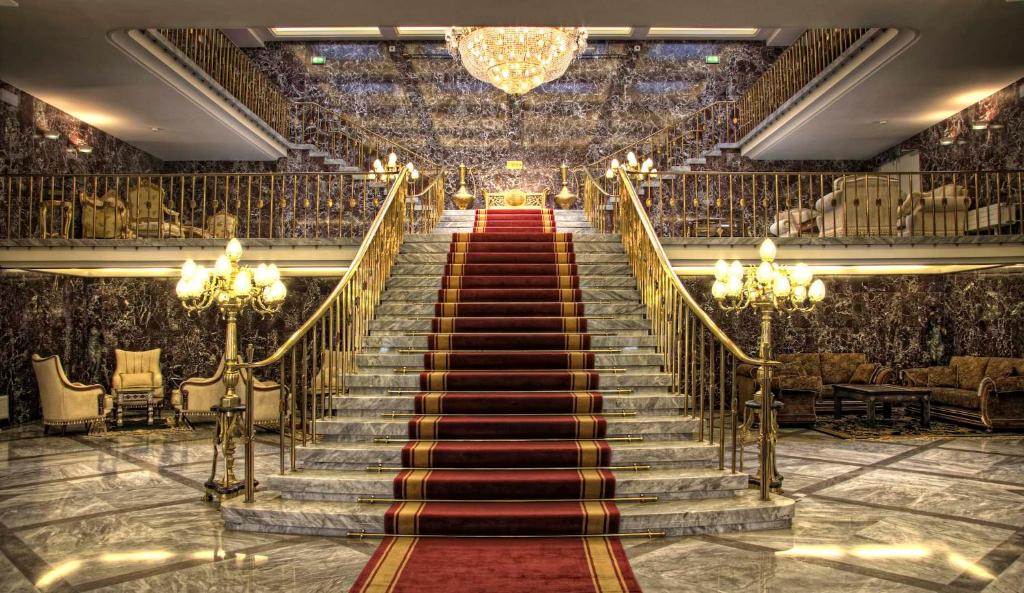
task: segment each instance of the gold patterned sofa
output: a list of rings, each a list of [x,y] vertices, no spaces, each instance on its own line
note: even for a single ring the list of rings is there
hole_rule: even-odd
[[[1024,358],[953,356],[948,366],[941,366],[907,369],[903,371],[903,380],[907,385],[931,388],[931,411],[932,417],[989,429],[1024,429]]]
[[[832,408],[833,384],[849,383],[880,384],[890,381],[893,376],[892,370],[884,365],[868,362],[864,353],[791,353],[781,354],[776,357],[782,364],[775,372],[773,380],[773,391],[784,406],[778,414],[778,422],[783,425],[810,424],[817,420],[817,408]],[[757,366],[741,364],[736,369],[737,392],[741,403],[751,399],[757,390]]]
[[[44,432],[54,425],[64,429],[72,425],[86,425],[90,432],[106,430],[106,421],[113,407],[112,399],[100,384],[86,385],[70,381],[64,371],[58,355],[43,357],[37,354],[32,354],[33,367],[38,385],[42,407]]]
[[[224,381],[224,362],[222,358],[213,376],[206,378],[190,378],[181,383],[180,387],[172,391],[171,404],[175,409],[178,419],[188,425],[196,421],[211,421],[215,419],[215,415],[209,408],[219,404],[226,391],[226,385]],[[255,407],[254,424],[262,426],[278,426],[282,391],[277,382],[266,382],[253,378]],[[245,402],[248,387],[245,378],[245,373],[241,373],[236,388],[237,395]]]

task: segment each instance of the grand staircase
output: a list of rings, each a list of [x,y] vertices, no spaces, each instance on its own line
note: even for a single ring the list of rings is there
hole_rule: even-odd
[[[221,507],[227,527],[242,530],[329,535],[395,533],[398,528],[394,500],[445,499],[429,504],[485,535],[512,534],[537,507],[536,499],[561,499],[567,482],[580,481],[585,495],[569,497],[617,507],[615,532],[678,535],[789,527],[795,502],[780,495],[765,503],[747,485],[747,474],[718,469],[718,446],[696,440],[700,420],[683,414],[683,398],[670,393],[671,378],[663,369],[619,236],[592,232],[581,211],[556,211],[553,217],[558,233],[570,233],[579,293],[567,284],[535,298],[548,301],[550,292],[567,291],[557,311],[565,318],[585,318],[585,325],[533,331],[570,344],[549,349],[575,352],[569,362],[554,362],[550,351],[511,354],[479,349],[457,328],[446,325],[486,317],[501,319],[490,339],[507,341],[511,351],[527,332],[507,333],[507,323],[537,323],[527,291],[500,288],[502,263],[493,263],[495,272],[477,267],[496,286],[474,294],[472,319],[461,321],[450,308],[436,309],[443,281],[454,291],[463,280],[451,280],[451,274],[471,272],[451,267],[452,234],[474,230],[475,211],[447,211],[432,233],[407,236],[356,363],[360,372],[349,377],[349,393],[332,397],[326,418],[317,421],[318,443],[297,449],[299,472],[258,476],[263,489],[252,504],[233,499]],[[560,435],[567,421],[576,424],[575,440],[610,453],[566,468],[560,463],[526,466],[520,461],[509,462],[509,449],[524,444],[534,456],[574,440],[545,438],[545,429]],[[507,506],[509,527],[474,526],[472,516],[489,502],[461,502],[472,492]],[[530,369],[536,381],[555,381],[543,393],[531,393],[508,382],[516,378],[492,370],[496,354],[507,369]],[[439,443],[441,464],[418,464],[403,448],[412,437]],[[470,341],[464,349],[457,343],[425,362],[425,353],[436,350],[449,333]],[[530,396],[548,401],[552,409],[530,408],[527,414],[510,419]],[[549,485],[524,489],[521,471],[534,471],[534,481],[547,481]],[[586,397],[588,377],[597,378],[598,407]],[[520,253],[503,256],[514,267],[532,260]],[[450,391],[442,402],[426,393]],[[420,377],[427,361],[433,366],[429,377]],[[613,486],[593,488],[602,478]],[[432,486],[442,496],[424,496]],[[483,390],[479,372],[489,373]],[[442,441],[455,441],[446,451]]]

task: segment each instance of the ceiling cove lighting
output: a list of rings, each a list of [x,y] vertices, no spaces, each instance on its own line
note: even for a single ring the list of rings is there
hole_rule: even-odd
[[[633,32],[633,27],[587,27],[587,33],[590,38],[623,38],[630,37]]]
[[[454,27],[447,32],[446,39],[449,50],[454,58],[460,61],[471,75],[509,94],[521,95],[544,83],[552,81],[564,75],[572,61],[586,50],[588,34],[586,28],[564,27]]]
[[[683,37],[692,38],[735,38],[754,37],[759,33],[759,28],[684,28],[662,27],[651,27],[648,32],[648,37],[664,37],[679,38]]]
[[[276,37],[289,38],[379,38],[383,35],[378,27],[273,27],[269,29]]]
[[[401,37],[436,38],[444,38],[448,29],[447,27],[421,26],[400,26],[395,28],[400,38]]]

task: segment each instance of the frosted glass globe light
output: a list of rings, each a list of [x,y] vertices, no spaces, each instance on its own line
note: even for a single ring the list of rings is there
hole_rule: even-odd
[[[231,261],[237,261],[242,258],[243,249],[241,244],[237,238],[232,238],[227,244],[225,253]]]
[[[763,262],[774,262],[777,252],[776,246],[770,238],[766,238],[759,247],[759,255]]]

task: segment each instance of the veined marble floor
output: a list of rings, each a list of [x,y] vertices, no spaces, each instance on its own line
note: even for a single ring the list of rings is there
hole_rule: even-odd
[[[645,592],[862,592],[1022,593],[1024,585],[1024,436],[847,442],[807,430],[787,430],[779,441],[779,469],[785,476],[787,494],[799,499],[794,527],[787,530],[652,540],[624,540],[633,566]],[[96,591],[223,592],[346,591],[378,543],[371,541],[224,531],[218,512],[200,499],[211,456],[208,428],[192,433],[161,431],[92,437],[80,434],[43,437],[37,425],[0,431],[0,591]],[[279,463],[273,435],[263,435],[257,454],[257,476],[275,471]]]

